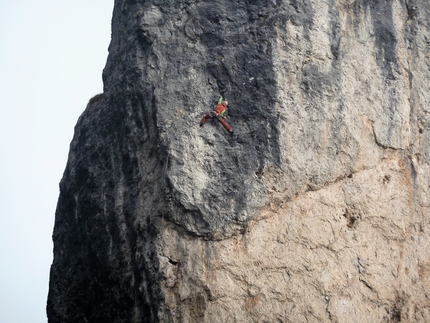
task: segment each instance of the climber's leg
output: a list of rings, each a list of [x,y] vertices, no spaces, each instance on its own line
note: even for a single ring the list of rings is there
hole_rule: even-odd
[[[204,126],[202,125],[208,120],[206,119],[211,118],[210,114],[209,113],[205,115],[202,119],[200,123],[200,126]]]
[[[228,125],[224,119],[225,118],[220,118],[218,119],[221,124],[222,124],[225,129],[231,133],[233,132],[232,128]]]

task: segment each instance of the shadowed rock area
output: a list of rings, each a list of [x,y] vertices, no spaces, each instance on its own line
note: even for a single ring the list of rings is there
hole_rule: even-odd
[[[112,36],[107,63],[103,73],[104,93],[92,98],[77,124],[61,186],[53,235],[54,258],[51,270],[47,310],[49,323],[86,322],[358,322],[430,322],[430,217],[430,35],[430,3],[425,0],[323,0],[200,1],[116,0],[112,20]],[[229,133],[214,119],[199,127],[200,119],[211,110],[221,95],[229,101],[227,120],[235,134]]]

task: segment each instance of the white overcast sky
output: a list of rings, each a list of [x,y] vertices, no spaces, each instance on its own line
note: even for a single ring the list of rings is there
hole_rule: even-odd
[[[52,262],[52,234],[56,204],[59,192],[58,185],[64,171],[73,130],[79,116],[92,96],[102,92],[102,71],[106,62],[111,32],[110,25],[114,0],[0,0],[0,299],[0,323],[38,323],[47,322],[45,307],[47,298],[50,266]]]

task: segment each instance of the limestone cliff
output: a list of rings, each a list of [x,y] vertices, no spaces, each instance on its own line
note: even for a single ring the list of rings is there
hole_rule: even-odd
[[[103,74],[104,93],[91,100],[78,122],[60,189],[53,239],[54,252],[47,309],[49,322],[296,322],[430,322],[430,81],[430,3],[426,0],[250,0],[242,1],[177,0],[115,0],[108,60]],[[232,136],[214,120],[199,128],[200,118],[212,108],[221,94],[230,101],[227,121],[235,131]]]

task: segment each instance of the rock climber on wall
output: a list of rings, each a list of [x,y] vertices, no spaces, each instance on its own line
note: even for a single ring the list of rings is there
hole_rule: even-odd
[[[226,111],[226,108],[229,102],[221,97],[218,101],[218,104],[214,107],[212,111],[206,114],[202,119],[199,126],[203,126],[207,119],[212,118],[218,118],[219,122],[222,124],[225,129],[231,133],[233,133],[233,131],[231,127],[226,123],[225,119],[226,117],[224,116]]]

